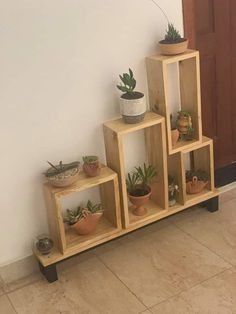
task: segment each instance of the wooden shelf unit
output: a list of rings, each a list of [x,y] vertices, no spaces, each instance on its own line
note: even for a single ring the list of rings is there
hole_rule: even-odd
[[[48,216],[50,235],[53,240],[55,245],[62,254],[75,254],[90,247],[102,240],[108,238],[121,230],[120,208],[119,191],[117,174],[107,167],[102,166],[100,175],[96,177],[87,177],[84,171],[80,172],[78,180],[75,184],[65,188],[57,188],[53,187],[48,183],[44,183],[44,193],[48,212]],[[84,236],[77,235],[74,230],[70,228],[66,229],[63,221],[62,204],[62,198],[71,194],[91,188],[97,186],[100,188],[101,203],[104,210],[103,215],[94,234]]]
[[[189,50],[186,52],[176,56],[163,56],[159,55],[146,58],[149,98],[150,108],[155,112],[165,117],[166,119],[166,126],[168,146],[168,150],[169,154],[173,154],[187,148],[192,147],[202,141],[201,102],[200,85],[199,54],[197,51]],[[180,104],[181,110],[187,111],[191,113],[194,132],[193,140],[189,141],[179,141],[173,148],[171,139],[170,102],[168,69],[168,65],[176,63],[178,67],[180,92]]]
[[[104,132],[106,155],[108,166],[118,173],[120,186],[121,203],[122,209],[123,227],[128,228],[146,221],[151,217],[158,217],[160,212],[161,211],[167,209],[168,199],[168,187],[167,174],[166,151],[166,142],[164,118],[152,112],[147,112],[143,122],[136,124],[124,124],[121,118],[104,123]],[[158,174],[152,185],[152,194],[150,203],[148,205],[149,209],[148,213],[144,216],[137,217],[132,214],[132,206],[129,206],[126,183],[126,179],[125,166],[123,141],[126,134],[137,131],[139,130],[144,130],[145,136],[145,147],[149,163],[158,169]]]
[[[125,124],[121,118],[105,122],[103,126],[107,163],[110,168],[103,166],[99,177],[88,178],[83,172],[80,173],[78,181],[70,187],[64,188],[53,188],[48,183],[44,184],[44,192],[48,213],[49,231],[55,245],[51,253],[47,255],[41,255],[34,247],[34,253],[39,262],[41,271],[50,283],[57,280],[56,263],[76,254],[130,232],[141,227],[174,214],[192,206],[203,202],[209,211],[214,211],[218,209],[218,198],[219,192],[214,188],[213,147],[212,139],[202,136],[200,94],[199,61],[199,55],[197,51],[189,50],[185,53],[177,56],[154,56],[147,59],[149,94],[151,109],[156,111],[162,115],[152,112],[147,112],[143,121],[136,124]],[[152,197],[145,206],[148,210],[144,216],[134,216],[127,195],[124,150],[124,138],[128,133],[144,130],[145,138],[145,146],[148,162],[157,167],[158,174],[152,185]],[[65,229],[63,221],[61,200],[65,196],[91,188],[100,186],[101,202],[105,211],[94,234],[79,236],[71,229]],[[167,65],[177,63],[179,68],[180,82],[181,108],[193,113],[193,126],[195,130],[195,139],[191,141],[180,142],[172,148],[171,137],[170,116],[168,92],[167,71]],[[206,171],[210,177],[208,185],[201,193],[189,195],[186,192],[185,172],[187,168],[184,161],[186,154],[190,154],[190,166],[196,169],[200,168]],[[180,189],[176,205],[169,207],[168,202],[168,174],[173,175]]]

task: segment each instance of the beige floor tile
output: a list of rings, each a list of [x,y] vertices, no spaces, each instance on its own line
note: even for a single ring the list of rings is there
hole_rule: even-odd
[[[236,199],[236,189],[231,189],[233,190],[230,190],[221,194],[220,197],[220,204],[224,203],[225,202],[230,201],[234,199]]]
[[[97,249],[96,253],[103,261],[129,288],[145,305],[149,307],[162,301],[175,294],[200,282],[230,267],[230,265],[225,262],[206,248],[187,235],[174,226],[170,225],[156,231],[139,233],[138,237],[126,243],[125,238],[119,246],[104,246]]]
[[[197,286],[185,292],[183,292],[178,296],[170,299],[156,306],[151,309],[152,313],[157,314],[202,314],[236,314],[236,271],[232,269],[225,272],[212,278]]]
[[[100,261],[95,257],[91,257],[86,260],[80,261],[77,265],[69,267],[61,273],[59,281],[49,285],[44,279],[9,294],[10,299],[19,314],[52,314],[56,313],[81,314],[112,314],[132,313],[136,314],[141,312],[146,309],[137,299]]]
[[[0,297],[0,313],[3,314],[16,314],[16,312],[12,306],[9,300],[6,295]]]
[[[140,313],[141,314],[153,314],[148,310],[145,311]]]
[[[4,292],[7,293],[11,292],[18,289],[30,284],[38,281],[42,279],[42,276],[40,272],[35,272],[29,276],[13,281],[9,283],[4,284],[3,289]]]
[[[231,264],[236,265],[236,198],[235,200],[228,201],[222,204],[219,211],[212,213],[207,212],[205,209],[198,209],[190,211],[183,215],[181,215],[172,220],[180,229],[186,232],[206,246],[231,263]]]

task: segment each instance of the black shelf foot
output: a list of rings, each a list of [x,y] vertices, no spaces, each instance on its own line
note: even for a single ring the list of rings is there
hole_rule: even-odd
[[[202,203],[201,204],[202,207],[206,207],[206,208],[209,212],[213,212],[218,211],[219,207],[219,196],[217,196],[215,197],[210,199]]]
[[[58,280],[56,265],[56,263],[45,267],[39,262],[39,265],[40,271],[45,277],[49,283],[50,283],[54,282]]]

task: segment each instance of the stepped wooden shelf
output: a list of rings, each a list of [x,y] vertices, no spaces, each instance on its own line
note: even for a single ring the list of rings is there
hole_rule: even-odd
[[[187,52],[176,56],[163,56],[159,55],[146,58],[149,98],[150,108],[155,112],[165,117],[166,119],[166,126],[168,146],[168,150],[169,154],[173,154],[189,147],[196,145],[202,141],[201,103],[200,84],[199,61],[199,54],[197,51],[189,50]],[[170,110],[170,95],[168,71],[168,66],[175,63],[177,64],[179,75],[180,99],[180,109],[191,113],[194,132],[193,139],[190,141],[178,141],[177,145],[173,147],[171,139],[171,127],[170,116],[172,112]]]
[[[56,264],[69,257],[132,231],[146,225],[181,211],[187,208],[201,203],[210,211],[218,210],[218,197],[219,193],[214,186],[214,174],[213,145],[212,140],[202,135],[200,93],[199,62],[199,54],[195,51],[189,50],[185,53],[177,56],[168,57],[164,56],[156,56],[147,58],[147,65],[150,105],[153,110],[159,112],[147,112],[143,121],[136,124],[125,124],[121,118],[108,121],[103,124],[106,155],[108,167],[102,166],[100,177],[88,178],[83,172],[80,173],[78,181],[70,187],[64,188],[53,188],[48,183],[44,183],[44,192],[48,213],[49,230],[55,246],[49,255],[42,255],[34,248],[34,253],[38,260],[41,271],[50,283],[57,280]],[[129,202],[127,195],[124,144],[125,135],[143,130],[145,137],[145,148],[148,162],[157,168],[158,173],[152,185],[152,195],[146,206],[148,210],[144,216],[135,216],[132,212],[132,207]],[[64,227],[62,212],[62,198],[70,195],[96,186],[100,188],[101,203],[105,211],[95,233],[85,236],[76,235],[73,230]],[[167,65],[177,63],[179,71],[181,103],[181,109],[190,111],[193,117],[194,137],[192,141],[179,141],[176,146],[172,148],[171,137],[169,95],[167,75]],[[186,193],[185,173],[188,168],[205,170],[209,175],[209,183],[201,193],[190,195]],[[168,192],[168,174],[174,177],[179,187],[176,205],[169,207]],[[190,165],[186,164],[185,159],[186,154],[190,157]]]

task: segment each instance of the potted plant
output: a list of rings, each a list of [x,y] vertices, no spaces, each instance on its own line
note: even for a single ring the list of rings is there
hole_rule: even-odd
[[[78,179],[79,167],[79,162],[77,161],[72,162],[67,164],[63,164],[61,160],[58,165],[54,165],[50,162],[47,163],[51,166],[44,174],[50,184],[56,187],[65,187],[70,185],[74,183]]]
[[[187,50],[188,46],[188,40],[184,38],[182,38],[179,32],[174,26],[172,23],[168,23],[168,27],[166,31],[165,38],[159,42],[159,46],[161,51],[161,54],[166,55],[175,55],[183,53]]]
[[[199,169],[197,170],[192,170],[186,171],[186,192],[189,194],[193,194],[200,193],[205,187],[208,183],[209,177],[207,172],[203,170]]]
[[[80,205],[77,209],[73,210],[68,209],[64,218],[64,222],[69,224],[67,225],[71,226],[79,235],[86,235],[94,232],[97,226],[98,222],[102,216],[103,212],[101,205],[102,204],[93,204],[89,199],[86,206],[87,207],[80,207]]]
[[[193,136],[194,130],[192,126],[192,121],[191,114],[187,111],[179,111],[178,114],[177,124],[181,139],[184,140],[189,140],[193,139]]]
[[[171,123],[171,133],[172,147],[173,147],[177,144],[179,137],[179,131],[177,127],[177,123],[176,119],[173,119],[173,115],[171,113],[170,117]]]
[[[134,78],[133,73],[131,69],[129,69],[129,73],[124,73],[123,75],[119,75],[121,81],[120,85],[117,85],[117,88],[123,92],[123,93],[120,98],[120,111],[124,121],[126,123],[132,124],[141,122],[144,118],[146,110],[146,103],[144,94],[140,92],[134,90],[136,86],[136,81]]]
[[[38,236],[37,237],[35,244],[37,249],[42,255],[46,255],[50,253],[54,245],[54,244],[51,238],[46,234],[42,234]]]
[[[99,161],[98,156],[85,156],[81,159],[83,159],[83,169],[86,174],[91,177],[97,176],[101,173],[100,172],[101,167]]]
[[[170,207],[175,205],[176,203],[176,198],[177,194],[179,191],[178,185],[175,182],[175,180],[173,176],[169,175],[168,176],[168,191],[169,205]]]
[[[151,182],[157,174],[156,169],[151,165],[147,166],[144,162],[143,168],[139,166],[140,167],[135,167],[135,171],[132,173],[128,173],[128,176],[126,181],[128,194],[129,199],[132,204],[135,205],[135,209],[133,210],[133,214],[139,216],[145,215],[147,211],[148,210],[142,206],[149,200],[149,199],[151,195],[151,189],[150,184]]]

